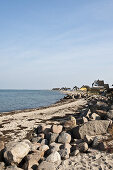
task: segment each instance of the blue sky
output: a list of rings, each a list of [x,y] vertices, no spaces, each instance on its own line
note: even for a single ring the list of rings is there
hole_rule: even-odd
[[[96,79],[104,79],[106,83],[113,84],[113,11],[113,0],[73,0],[18,0],[0,0],[0,88],[13,89],[50,89],[53,87],[60,87],[65,86],[72,87],[76,85],[80,87],[84,84],[90,85]]]

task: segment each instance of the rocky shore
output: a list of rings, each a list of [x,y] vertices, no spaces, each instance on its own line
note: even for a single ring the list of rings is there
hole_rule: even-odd
[[[18,170],[22,169],[27,170],[68,170],[104,170],[113,169],[113,122],[112,124],[113,116],[113,103],[111,99],[107,97],[99,95],[88,94],[84,92],[65,92],[68,94],[64,99],[57,103],[49,107],[48,107],[21,112],[4,114],[0,118],[0,169],[13,170]]]

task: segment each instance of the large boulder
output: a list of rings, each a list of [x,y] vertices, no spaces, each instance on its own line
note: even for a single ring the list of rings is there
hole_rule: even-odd
[[[4,156],[5,161],[9,164],[14,164],[12,163],[17,164],[19,164],[24,157],[28,154],[31,149],[31,144],[29,140],[24,140],[24,141],[16,143],[12,143],[14,142],[7,144],[5,149]]]
[[[110,125],[110,121],[106,120],[93,120],[95,121],[90,121],[80,126],[78,126],[72,129],[72,134],[73,138],[84,139],[85,135],[92,136],[100,135],[102,134],[106,134],[109,126]]]

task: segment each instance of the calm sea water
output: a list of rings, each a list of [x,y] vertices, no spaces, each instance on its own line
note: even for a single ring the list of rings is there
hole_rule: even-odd
[[[0,90],[0,112],[6,112],[16,110],[21,110],[25,109],[36,108],[42,106],[47,106],[54,103],[64,97],[64,95],[57,91],[43,90]]]

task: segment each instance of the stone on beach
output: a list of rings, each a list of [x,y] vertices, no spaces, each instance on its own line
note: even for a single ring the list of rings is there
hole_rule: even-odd
[[[4,162],[0,162],[0,170],[4,170],[5,168],[5,163]]]
[[[56,151],[52,153],[47,157],[46,161],[49,162],[56,163],[60,163],[61,162],[61,158],[60,154]]]
[[[41,163],[38,167],[38,170],[51,170],[49,169],[53,170],[56,170],[55,164],[51,162],[44,161],[42,162]]]
[[[25,163],[23,167],[25,169],[23,170],[37,169],[39,164],[38,163],[39,160],[44,156],[44,152],[42,151],[37,151],[31,154],[28,154],[25,159]]]
[[[104,134],[106,134],[109,126],[110,125],[110,121],[106,120],[93,120],[95,121],[90,121],[80,126],[78,126],[72,129],[72,134],[74,138],[78,138],[79,140],[79,138],[84,139],[85,135],[94,136]]]
[[[91,136],[85,135],[84,140],[88,145],[92,144],[93,140],[94,140],[94,136]]]
[[[4,147],[4,142],[2,141],[0,141],[0,161],[4,160],[3,159],[3,152],[5,145]]]
[[[28,154],[31,149],[31,145],[30,147],[31,144],[29,140],[24,140],[24,141],[16,143],[15,142],[13,146],[13,143],[6,146],[4,154],[4,158],[7,163],[10,164],[14,164],[12,163],[19,164],[24,157]]]
[[[41,151],[46,152],[49,148],[49,146],[47,145],[43,145],[38,149]]]
[[[69,120],[64,123],[64,128],[67,129],[71,129],[75,127],[76,125],[76,119],[72,116],[71,115],[70,120]]]
[[[107,112],[107,116],[108,118],[113,120],[113,110],[109,110],[109,112]]]
[[[51,133],[49,141],[51,142],[49,143],[57,142],[59,134],[55,133]]]
[[[9,166],[5,169],[8,170],[22,170],[22,169],[17,167],[16,165],[11,165],[13,166]]]
[[[96,120],[101,120],[101,118],[98,114],[94,113],[91,115],[91,119]]]
[[[81,143],[76,146],[76,150],[79,150],[81,152],[86,152],[88,149],[88,144],[86,142],[82,142],[84,143]]]
[[[70,143],[71,139],[71,135],[65,132],[63,132],[59,135],[58,140],[58,142],[61,143]]]
[[[53,125],[52,128],[52,132],[58,134],[62,132],[63,126],[61,125]]]

